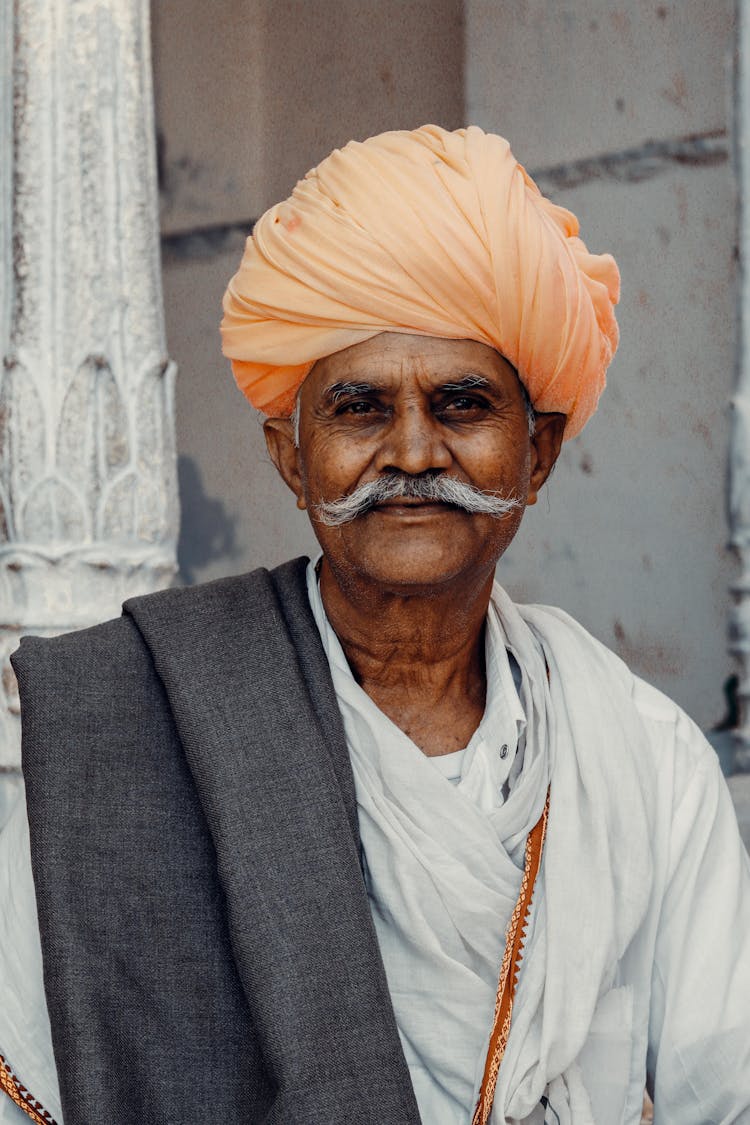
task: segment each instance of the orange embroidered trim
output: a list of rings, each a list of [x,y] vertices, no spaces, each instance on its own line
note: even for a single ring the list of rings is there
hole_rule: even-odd
[[[540,819],[529,834],[526,845],[524,871],[519,895],[506,932],[506,944],[500,971],[493,1026],[477,1105],[472,1120],[472,1125],[487,1125],[492,1109],[499,1071],[509,1036],[513,1004],[526,928],[534,888],[541,861],[549,811],[550,793],[548,789],[544,810]]]
[[[54,1119],[34,1097],[13,1072],[5,1058],[0,1053],[0,1090],[7,1094],[16,1105],[27,1114],[36,1125],[57,1125]]]

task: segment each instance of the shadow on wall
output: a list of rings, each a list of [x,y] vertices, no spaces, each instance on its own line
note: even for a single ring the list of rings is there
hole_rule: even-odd
[[[205,494],[201,475],[197,462],[189,456],[180,455],[178,459],[178,481],[181,511],[180,531],[177,549],[179,580],[187,586],[196,582],[196,570],[214,561],[233,557],[236,553],[236,519],[228,515],[224,503]]]

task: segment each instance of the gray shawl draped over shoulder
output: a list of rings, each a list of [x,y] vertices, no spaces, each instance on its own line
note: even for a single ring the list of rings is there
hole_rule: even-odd
[[[23,704],[23,757],[47,996],[66,1125],[204,1125],[208,1124],[321,1125],[349,1121],[364,1125],[418,1125],[419,1117],[397,1031],[360,869],[356,806],[347,749],[327,664],[306,596],[304,558],[277,569],[132,599],[118,620],[51,640],[26,637],[13,660]]]

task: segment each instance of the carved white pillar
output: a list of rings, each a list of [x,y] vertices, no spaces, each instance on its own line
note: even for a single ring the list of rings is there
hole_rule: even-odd
[[[739,239],[740,261],[739,326],[737,378],[731,413],[729,480],[729,505],[730,541],[740,561],[740,576],[733,586],[734,604],[730,625],[730,646],[740,665],[739,693],[741,718],[736,734],[735,767],[741,771],[750,771],[750,0],[738,0],[738,39],[735,105],[736,170],[739,189]]]
[[[0,248],[6,268],[0,284],[0,657],[0,766],[17,768],[19,740],[18,703],[8,658],[22,632],[52,634],[81,627],[117,614],[123,598],[168,584],[174,573],[178,515],[173,424],[174,367],[166,357],[161,289],[148,0],[0,0],[0,26],[6,83],[12,81],[13,121],[3,98],[0,162]]]

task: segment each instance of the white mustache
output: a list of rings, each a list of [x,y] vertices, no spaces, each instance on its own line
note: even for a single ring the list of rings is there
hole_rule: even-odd
[[[401,473],[394,473],[362,484],[351,493],[334,500],[321,502],[317,507],[316,515],[319,522],[330,527],[340,526],[364,514],[374,507],[386,501],[400,498],[422,500],[428,502],[441,503],[460,508],[471,514],[485,514],[499,518],[521,507],[520,500],[490,491],[484,491],[458,479],[440,474],[428,474],[417,476]]]

